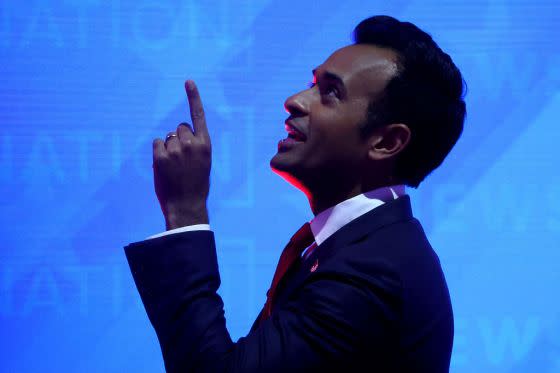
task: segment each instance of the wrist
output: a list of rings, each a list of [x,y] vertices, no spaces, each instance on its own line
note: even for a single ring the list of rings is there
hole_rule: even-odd
[[[178,209],[172,208],[167,211],[165,215],[166,230],[176,229],[181,227],[199,224],[209,224],[208,212],[206,206],[194,209]]]

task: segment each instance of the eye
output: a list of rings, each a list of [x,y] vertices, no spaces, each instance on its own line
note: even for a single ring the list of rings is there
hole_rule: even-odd
[[[334,85],[330,84],[326,84],[328,85],[322,86],[320,88],[320,93],[323,97],[331,99],[334,98],[339,98],[339,93],[337,89]]]
[[[339,97],[339,93],[336,87],[333,85],[328,84],[324,89],[320,87],[320,91],[321,95],[329,97],[333,97],[337,98]],[[307,83],[308,88],[310,89],[316,86],[318,84],[314,81],[311,81]]]
[[[330,85],[324,90],[323,94],[328,95],[326,96],[331,96],[338,97],[338,91],[336,88],[336,87]]]

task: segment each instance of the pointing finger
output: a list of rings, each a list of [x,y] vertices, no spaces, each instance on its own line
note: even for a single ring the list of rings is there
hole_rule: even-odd
[[[209,140],[209,136],[205,119],[205,115],[204,110],[197,86],[192,80],[187,80],[185,83],[185,88],[188,98],[189,105],[191,118],[193,125],[194,133],[196,137],[201,137],[205,139],[205,140]]]

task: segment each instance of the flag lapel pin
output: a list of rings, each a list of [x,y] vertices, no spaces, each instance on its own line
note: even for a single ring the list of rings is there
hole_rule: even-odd
[[[318,260],[317,258],[315,262],[310,269],[310,272],[315,272],[317,270],[319,263],[318,264]]]

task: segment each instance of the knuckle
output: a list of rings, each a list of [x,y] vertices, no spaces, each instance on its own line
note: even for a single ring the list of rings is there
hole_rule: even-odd
[[[198,154],[201,154],[205,156],[211,154],[211,148],[208,143],[207,143],[199,141],[195,143],[194,142],[193,146]]]
[[[176,144],[173,145],[175,146],[168,146],[167,148],[167,152],[169,155],[173,155],[180,154],[181,152],[181,148],[180,146],[176,146]]]
[[[193,143],[191,138],[190,137],[186,137],[181,139],[181,143],[185,149],[190,149]]]
[[[168,153],[170,159],[176,160],[180,158],[181,154],[180,150],[174,148],[174,149],[169,150]]]
[[[200,108],[196,108],[193,112],[193,118],[199,119],[204,117],[204,111]]]
[[[166,163],[167,159],[166,156],[162,155],[156,155],[153,160],[153,163],[157,166],[159,166]]]
[[[211,153],[211,147],[210,145],[205,143],[201,147],[201,152],[205,155],[210,155]]]

